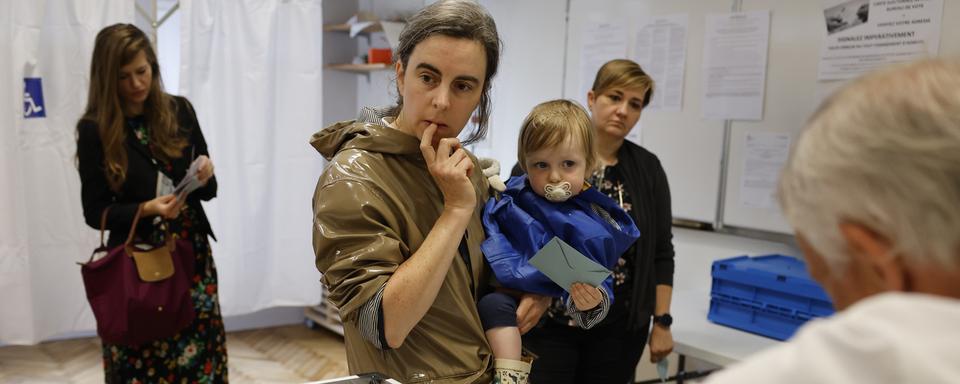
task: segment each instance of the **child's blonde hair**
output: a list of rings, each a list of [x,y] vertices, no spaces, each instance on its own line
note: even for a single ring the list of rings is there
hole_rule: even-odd
[[[545,102],[535,106],[525,119],[520,132],[518,148],[518,158],[521,169],[527,173],[526,158],[527,154],[546,148],[554,147],[563,143],[568,139],[576,139],[583,149],[586,161],[586,168],[587,174],[592,173],[597,163],[593,124],[585,109],[578,104],[569,100],[559,99]]]

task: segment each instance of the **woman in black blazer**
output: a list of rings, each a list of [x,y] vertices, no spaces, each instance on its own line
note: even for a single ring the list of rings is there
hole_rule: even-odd
[[[194,300],[196,316],[192,324],[170,338],[150,341],[136,347],[102,343],[106,382],[156,382],[162,379],[168,382],[227,382],[227,360],[224,329],[219,309],[216,271],[208,240],[213,234],[201,203],[216,197],[217,185],[207,147],[191,104],[184,98],[164,93],[156,56],[148,38],[141,30],[130,24],[117,24],[105,28],[97,35],[91,66],[90,88],[86,112],[77,124],[77,153],[84,215],[87,225],[99,229],[102,212],[108,209],[106,227],[110,231],[109,246],[121,244],[127,237],[138,206],[144,205],[135,236],[146,242],[162,244],[166,235],[192,241],[196,257],[191,296]],[[179,201],[173,194],[173,187],[180,182],[195,159],[199,161],[198,178],[203,186]]]
[[[599,69],[587,99],[597,138],[598,157],[603,165],[591,178],[590,183],[601,192],[616,200],[633,218],[641,234],[633,246],[622,255],[614,269],[614,301],[605,319],[593,328],[586,330],[573,326],[562,302],[556,301],[547,307],[535,310],[545,311],[544,320],[523,336],[523,345],[539,357],[533,364],[530,379],[532,383],[619,383],[634,382],[634,373],[646,343],[650,345],[650,361],[656,362],[666,357],[673,349],[670,311],[674,268],[670,190],[663,167],[655,154],[625,139],[636,124],[653,94],[653,80],[632,60],[616,59],[606,63]],[[521,173],[519,167],[514,167],[513,175]]]

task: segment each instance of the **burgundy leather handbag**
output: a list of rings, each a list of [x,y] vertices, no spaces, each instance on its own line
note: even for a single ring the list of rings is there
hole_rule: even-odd
[[[97,321],[97,334],[107,343],[135,346],[150,341],[172,336],[192,322],[195,316],[194,305],[191,299],[191,288],[194,271],[195,256],[192,244],[186,240],[175,240],[168,234],[164,245],[157,247],[134,244],[135,230],[143,209],[142,203],[138,208],[125,243],[110,249],[105,246],[104,237],[108,208],[104,210],[101,220],[101,243],[86,263],[80,263],[82,276],[87,297]],[[95,255],[104,252],[108,253],[103,257],[94,261]]]

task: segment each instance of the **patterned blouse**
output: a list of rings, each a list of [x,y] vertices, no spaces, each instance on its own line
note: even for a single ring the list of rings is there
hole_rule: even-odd
[[[195,224],[199,219],[196,211],[186,204],[177,220],[154,220],[155,227],[148,241],[155,245],[160,245],[164,243],[166,239],[164,237],[167,229],[176,238],[185,239],[189,239],[192,234],[198,238],[207,236],[205,234],[193,231]],[[133,133],[140,144],[148,147],[152,153],[157,153],[158,151],[150,140],[150,131],[143,116],[130,117],[126,120],[128,127]],[[155,158],[153,160],[158,167],[158,171],[162,172],[165,176],[173,180],[173,168],[172,163]]]

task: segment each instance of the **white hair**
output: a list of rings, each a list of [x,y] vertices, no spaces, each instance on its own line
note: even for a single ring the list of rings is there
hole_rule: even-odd
[[[848,222],[861,224],[892,242],[893,252],[907,263],[917,265],[935,265],[952,268],[960,266],[960,123],[960,60],[926,60],[868,75],[845,87],[827,100],[811,118],[806,129],[798,139],[780,179],[779,196],[785,215],[797,232],[833,266],[845,261],[848,250],[839,230],[839,223]]]

